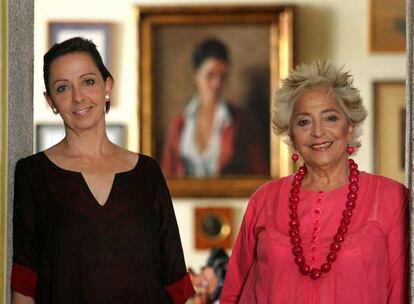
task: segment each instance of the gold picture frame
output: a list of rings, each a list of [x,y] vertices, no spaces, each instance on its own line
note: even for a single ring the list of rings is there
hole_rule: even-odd
[[[404,170],[405,156],[405,116],[406,112],[405,93],[405,81],[383,81],[374,83],[375,117],[375,171],[379,174],[393,179],[403,183],[405,178]]]
[[[257,98],[257,107],[261,101],[263,112],[259,123],[263,123],[269,167],[266,174],[221,175],[216,177],[203,178],[166,176],[171,193],[176,197],[246,197],[251,195],[256,188],[270,179],[282,176],[291,172],[291,162],[288,156],[288,148],[281,138],[271,133],[271,99],[281,80],[286,77],[293,64],[293,6],[262,6],[258,7],[246,6],[224,6],[222,7],[138,7],[139,59],[139,107],[140,151],[154,157],[160,161],[162,148],[171,118],[183,111],[190,95],[192,77],[191,52],[199,42],[212,36],[224,41],[229,48],[231,56],[231,68],[236,80],[229,79],[228,82],[233,83],[232,90],[233,96],[253,82],[267,79],[257,86],[266,88],[258,91],[267,98]],[[246,65],[251,58],[265,62],[253,65],[249,69]],[[259,66],[262,67],[263,74],[252,71]],[[233,98],[240,101],[250,94],[244,92],[241,98]]]

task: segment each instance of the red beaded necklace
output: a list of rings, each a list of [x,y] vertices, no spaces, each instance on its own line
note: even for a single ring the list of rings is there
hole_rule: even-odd
[[[353,210],[356,206],[357,192],[359,188],[358,184],[359,176],[358,166],[352,159],[348,159],[350,172],[349,179],[349,191],[347,196],[347,200],[345,204],[345,209],[337,232],[333,238],[333,241],[330,246],[330,251],[326,258],[326,263],[322,264],[320,268],[311,268],[308,264],[307,266],[305,258],[303,255],[303,249],[301,245],[300,228],[297,211],[299,200],[298,192],[299,193],[302,181],[307,172],[307,169],[305,165],[301,166],[298,171],[294,176],[290,193],[289,203],[290,213],[290,221],[289,223],[290,229],[289,233],[291,238],[292,248],[292,252],[295,258],[295,262],[299,267],[300,273],[315,280],[320,278],[323,273],[328,273],[331,269],[331,265],[336,260],[337,255],[341,248],[340,244],[344,241],[344,238],[353,213]]]

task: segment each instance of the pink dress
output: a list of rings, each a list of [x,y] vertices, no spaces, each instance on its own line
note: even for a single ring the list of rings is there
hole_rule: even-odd
[[[291,251],[292,247],[288,233],[289,229],[289,217],[288,200],[291,187],[292,176],[268,182],[256,191],[249,202],[229,264],[220,302],[221,304],[234,303],[252,304],[257,303],[309,304],[313,303],[324,304],[379,304],[383,303],[396,304],[408,303],[407,283],[408,279],[408,230],[407,191],[404,186],[392,180],[377,175],[361,172],[356,208],[337,259],[332,265],[331,271],[315,281],[299,273]],[[300,189],[298,211],[304,255],[308,264],[319,268],[326,260],[330,245],[339,225],[345,205],[348,185],[328,192],[316,192]]]

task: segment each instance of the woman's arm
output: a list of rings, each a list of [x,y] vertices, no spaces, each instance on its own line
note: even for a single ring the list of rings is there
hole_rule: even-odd
[[[253,197],[249,203],[236,241],[232,251],[226,274],[225,280],[220,299],[220,304],[225,304],[238,303],[241,295],[249,272],[253,263],[256,249],[257,239],[255,232],[257,217],[258,213],[256,209],[255,199]]]
[[[13,223],[13,263],[11,275],[11,288],[14,293],[28,297],[35,298],[37,283],[38,255],[38,243],[36,231],[36,206],[33,188],[33,178],[31,174],[32,169],[26,160],[19,160],[16,165],[15,176],[14,206]],[[24,296],[17,296],[18,301]]]
[[[409,237],[408,233],[409,229],[408,208],[408,198],[406,189],[401,189],[394,197],[394,199],[390,199],[390,202],[394,201],[394,211],[389,213],[392,217],[391,228],[387,238],[387,244],[389,260],[389,274],[390,272],[389,287],[390,292],[387,304],[403,304],[408,303],[408,272],[409,266],[408,259]]]
[[[190,276],[186,269],[182,247],[177,223],[170,194],[166,183],[158,164],[152,169],[155,170],[157,176],[155,194],[155,209],[158,221],[158,226],[159,246],[161,253],[161,267],[162,271],[161,278],[164,288],[175,304],[179,304],[186,303],[189,297],[193,295],[194,291]]]
[[[33,304],[35,303],[33,299],[33,298],[23,295],[18,292],[12,292],[12,304]]]

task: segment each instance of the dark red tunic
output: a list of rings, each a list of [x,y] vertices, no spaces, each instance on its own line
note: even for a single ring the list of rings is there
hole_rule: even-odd
[[[89,189],[81,173],[62,169],[49,160],[44,153],[39,153],[18,161],[15,174],[14,226],[14,247],[12,281],[12,289],[35,298],[36,304],[57,303],[62,304],[73,303],[183,303],[194,292],[186,270],[179,234],[170,195],[158,164],[150,157],[141,154],[136,167],[129,171],[116,174],[107,202],[104,206],[99,205]]]

